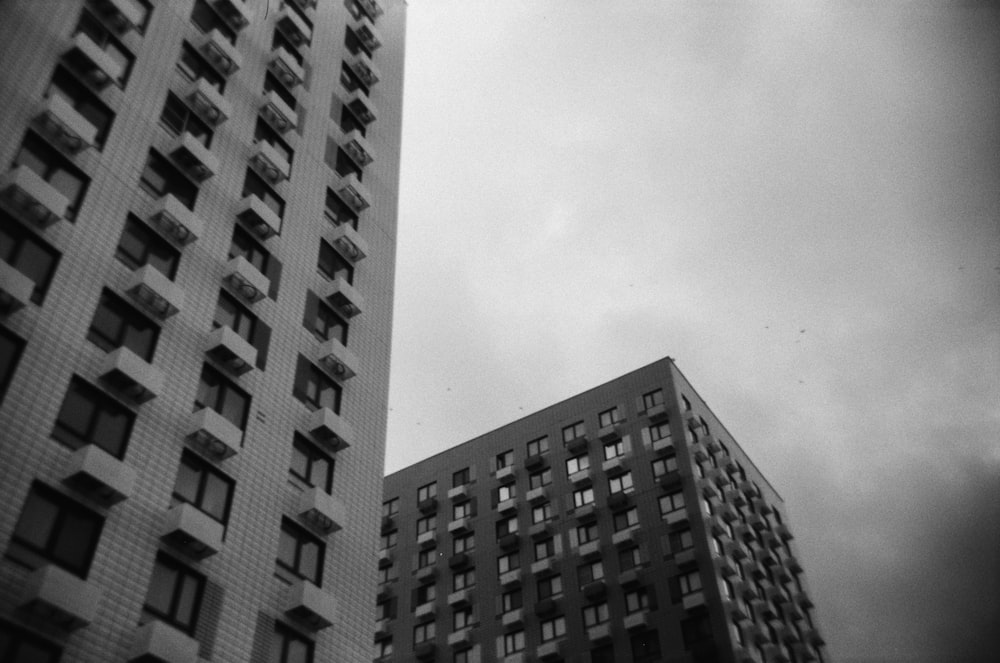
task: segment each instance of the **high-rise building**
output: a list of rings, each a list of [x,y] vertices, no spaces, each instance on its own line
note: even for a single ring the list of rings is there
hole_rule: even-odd
[[[824,661],[824,649],[782,499],[668,357],[385,477],[375,651],[377,661],[517,662],[561,660],[585,663],[664,662],[762,663]]]
[[[405,0],[6,0],[0,14],[0,495],[0,661],[296,662],[369,659],[387,400],[396,229],[405,20]]]

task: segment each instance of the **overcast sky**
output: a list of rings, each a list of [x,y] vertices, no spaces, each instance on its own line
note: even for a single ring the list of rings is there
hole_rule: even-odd
[[[781,3],[553,0],[409,0],[403,155],[387,471],[395,470],[669,354],[787,501],[831,655],[838,661],[973,661],[1000,644],[1000,12],[979,2]]]

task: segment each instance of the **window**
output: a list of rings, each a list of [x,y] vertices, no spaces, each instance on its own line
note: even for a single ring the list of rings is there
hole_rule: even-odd
[[[689,411],[692,409],[691,404],[689,400],[685,395],[681,395],[682,402],[684,411]]]
[[[525,634],[523,630],[516,631],[504,634],[503,639],[503,650],[505,655],[510,655],[524,650],[525,646]]]
[[[266,72],[263,88],[263,93],[273,92],[279,97],[294,111],[297,109],[297,100],[295,94],[290,90],[271,72]]]
[[[626,548],[619,550],[618,557],[619,568],[622,572],[642,566],[641,552],[638,546],[631,546]]]
[[[414,644],[420,644],[434,639],[436,635],[435,622],[431,621],[425,623],[419,624],[414,627]]]
[[[192,136],[195,140],[207,148],[211,146],[213,135],[213,130],[179,98],[169,91],[160,118],[160,125],[170,134],[176,136],[186,132]]]
[[[473,623],[473,612],[471,608],[462,608],[460,609],[456,609],[453,614],[453,630],[459,630],[471,626]]]
[[[569,426],[564,427],[562,430],[563,439],[564,443],[580,438],[585,436],[586,432],[585,426],[583,421],[579,421]]]
[[[578,569],[578,579],[581,587],[595,581],[602,580],[605,575],[602,561],[598,560],[580,566]]]
[[[356,176],[360,182],[363,180],[363,172],[354,160],[345,153],[342,149],[338,148],[336,152],[336,160],[333,168],[335,173],[341,177],[346,177],[352,174]]]
[[[605,460],[610,460],[619,457],[624,456],[625,452],[624,440],[619,439],[615,441],[604,445],[604,456]]]
[[[590,663],[618,663],[615,654],[614,645],[608,644],[593,648],[590,651]]]
[[[177,68],[184,77],[191,81],[202,79],[220,93],[224,92],[226,80],[200,53],[189,44],[185,42],[182,47],[180,58],[177,64]]]
[[[509,534],[516,534],[518,530],[518,521],[516,517],[512,517],[499,521],[496,525],[496,534],[498,539]]]
[[[577,472],[589,469],[590,465],[589,455],[584,454],[570,458],[566,461],[567,475],[571,475]]]
[[[276,259],[246,230],[240,226],[235,226],[229,253],[229,258],[241,256],[270,280],[270,286],[268,296],[272,299],[276,298],[278,290],[282,268],[281,263]]]
[[[305,57],[298,51],[298,47],[280,31],[276,30],[273,33],[271,50],[275,50],[280,47],[284,48],[293,59],[300,64],[305,64]]]
[[[384,550],[391,548],[397,545],[398,541],[398,530],[393,530],[381,535],[381,549]]]
[[[174,196],[186,207],[193,210],[198,193],[198,186],[190,180],[167,159],[155,150],[150,150],[147,161],[140,178],[140,186],[148,193],[157,198],[170,194]]]
[[[313,30],[313,23],[302,9],[294,3],[289,3],[285,6],[297,15],[297,17],[309,28],[309,34],[312,34]],[[279,24],[279,29],[284,29],[284,27]],[[307,46],[310,42],[306,42]]]
[[[537,587],[539,601],[546,599],[562,594],[563,590],[562,583],[560,575],[554,575],[538,580]]]
[[[345,89],[349,92],[359,89],[363,91],[367,95],[370,91],[368,87],[364,85],[358,76],[344,63],[342,63],[341,71],[339,80]]]
[[[106,55],[122,68],[122,74],[114,83],[122,88],[127,81],[134,61],[134,57],[103,23],[86,9],[82,13],[74,34],[81,33],[85,34],[93,40],[95,44],[101,48]]]
[[[513,465],[514,459],[513,452],[512,450],[508,450],[496,456],[496,466],[497,470]]]
[[[595,498],[592,486],[575,491],[573,494],[575,507],[579,508],[588,504],[592,504]]]
[[[58,663],[62,652],[59,647],[31,633],[4,622],[0,622],[0,660],[16,663]]]
[[[417,500],[420,502],[427,500],[436,498],[437,494],[437,489],[436,482],[432,482],[418,488]]]
[[[393,598],[388,599],[377,602],[376,609],[376,616],[377,620],[388,619],[392,619],[396,618],[397,610],[397,600]]]
[[[514,570],[519,569],[520,567],[519,555],[516,553],[512,553],[497,558],[498,573],[502,574]]]
[[[675,512],[685,507],[685,503],[683,494],[681,491],[677,491],[660,497],[659,502],[661,515],[664,515]]]
[[[378,569],[378,583],[386,583],[398,579],[397,570],[396,566],[391,563]]]
[[[647,631],[640,631],[630,636],[630,646],[632,653],[632,663],[657,663],[662,660],[658,632],[655,628]]]
[[[529,475],[529,488],[532,489],[540,488],[549,484],[552,482],[552,473],[550,468],[547,468],[539,472]]]
[[[175,278],[180,259],[180,252],[169,243],[134,216],[130,214],[127,219],[116,250],[116,258],[134,270],[147,264],[151,265],[171,280]]]
[[[346,204],[339,197],[333,190],[328,188],[326,193],[324,213],[327,219],[335,225],[349,224],[356,230],[358,226],[358,218],[356,213]]]
[[[188,634],[193,633],[196,625],[205,583],[204,577],[181,564],[172,558],[162,554],[157,556],[143,610],[144,615],[150,615],[177,627]]]
[[[265,366],[271,333],[271,329],[245,307],[233,296],[225,291],[220,291],[216,309],[212,325],[213,329],[222,326],[228,327],[253,346],[257,351],[256,366],[262,370]]]
[[[587,606],[583,608],[582,613],[584,624],[586,628],[593,627],[608,622],[610,618],[608,605],[605,601],[597,604]]]
[[[27,133],[20,149],[14,160],[14,166],[24,165],[48,183],[70,202],[65,213],[65,218],[72,221],[79,210],[89,184],[89,177],[58,151],[33,132]]]
[[[625,599],[626,613],[629,614],[642,610],[648,610],[650,605],[649,596],[647,592],[643,587],[642,588],[625,593]]]
[[[532,523],[535,524],[547,521],[553,519],[553,510],[550,502],[532,508]]]
[[[202,33],[209,33],[214,30],[218,30],[226,40],[233,44],[236,42],[236,33],[228,23],[224,20],[203,0],[196,0],[191,16],[191,21]]]
[[[655,479],[667,474],[678,471],[678,463],[675,455],[671,455],[653,460],[652,463],[652,470]]]
[[[467,501],[459,503],[453,505],[453,511],[452,520],[459,520],[463,518],[470,517],[472,514],[471,501]]]
[[[435,548],[431,548],[418,551],[417,566],[418,568],[422,568],[433,565],[435,563],[437,556],[437,552]]]
[[[603,428],[615,425],[620,421],[620,414],[617,407],[614,407],[599,413],[599,427]]]
[[[282,138],[280,134],[265,121],[259,117],[255,125],[254,140],[257,142],[265,142],[272,146],[279,155],[283,158],[291,165],[294,155],[294,151],[288,143]]]
[[[452,482],[452,487],[459,487],[470,483],[470,468],[466,467],[453,473]]]
[[[432,584],[428,584],[424,585],[420,585],[416,590],[415,595],[415,605],[421,605],[432,602],[436,599],[436,585]]]
[[[554,538],[550,538],[535,542],[534,549],[535,560],[539,561],[555,555],[555,543]]]
[[[648,410],[656,406],[664,404],[664,397],[662,389],[657,389],[643,395],[643,409]]]
[[[498,502],[502,502],[516,498],[516,485],[511,484],[498,487]]]
[[[71,382],[59,412],[52,435],[55,439],[74,450],[92,443],[118,458],[123,458],[135,416],[134,413],[91,385],[74,376]]]
[[[354,273],[354,268],[352,264],[344,258],[329,244],[322,240],[320,244],[318,262],[317,267],[320,274],[325,278],[332,280],[341,277],[349,283],[353,283]]]
[[[639,520],[637,510],[634,506],[624,511],[615,513],[613,519],[615,531],[619,531],[638,525]]]
[[[208,365],[204,365],[202,371],[194,406],[196,410],[207,407],[216,411],[242,430],[245,428],[250,406],[250,396],[231,382],[217,370]]]
[[[562,615],[552,619],[541,622],[541,638],[542,642],[546,642],[564,636],[566,631],[565,619]]]
[[[246,172],[244,184],[241,196],[245,197],[249,195],[254,195],[259,199],[272,211],[281,219],[283,219],[285,207],[285,202],[255,171],[248,169]],[[277,230],[279,235],[281,231],[280,225]]]
[[[549,440],[547,436],[544,436],[537,439],[527,442],[527,452],[528,456],[540,455],[549,452]]]
[[[8,555],[34,568],[48,561],[84,578],[87,574],[100,537],[104,522],[103,518],[69,498],[42,484],[35,482],[27,498],[11,539]]]
[[[610,493],[627,492],[632,490],[633,486],[633,478],[630,471],[609,479],[609,489]]]
[[[455,537],[453,543],[453,553],[457,554],[460,553],[467,553],[472,551],[475,546],[473,534],[468,534],[463,536]]]
[[[354,113],[347,105],[341,107],[340,123],[341,132],[348,133],[356,130],[364,137],[367,132],[367,127]]]
[[[128,348],[147,362],[151,361],[158,339],[159,327],[148,318],[109,290],[104,290],[101,296],[86,338],[107,353],[121,347]]]
[[[595,541],[599,539],[599,530],[596,523],[590,523],[585,525],[581,525],[576,528],[576,531],[579,544],[587,543],[591,541]]]
[[[11,382],[25,345],[25,341],[0,325],[0,404],[2,404],[5,393]]]
[[[234,487],[234,481],[220,472],[215,467],[189,452],[185,452],[182,457],[172,497],[177,501],[189,503],[223,524],[227,523]]]
[[[466,649],[454,652],[453,656],[452,663],[472,663],[473,659],[472,658],[471,649]]]
[[[732,583],[726,578],[722,578],[720,581],[720,587],[722,594],[723,598],[728,599],[734,599],[734,592]]]
[[[60,255],[57,251],[32,232],[14,221],[12,217],[0,210],[0,260],[6,263],[29,278],[33,282],[34,286],[30,299],[35,304],[41,305],[59,263]]]
[[[398,513],[399,509],[399,498],[394,498],[387,501],[383,502],[382,515],[384,517],[390,517]]]
[[[521,608],[523,604],[522,593],[521,589],[517,588],[504,593],[501,596],[501,613],[507,613]]]
[[[453,587],[454,591],[457,591],[469,588],[475,585],[475,572],[473,568],[465,571],[455,574],[453,581]]]
[[[46,95],[50,97],[60,97],[88,121],[97,131],[95,142],[98,149],[103,147],[111,127],[115,115],[102,100],[74,75],[61,65],[57,65],[54,75]]]
[[[680,575],[679,578],[679,583],[682,595],[687,595],[695,593],[701,590],[702,588],[701,578],[699,572],[696,570]]]
[[[435,530],[436,526],[436,515],[431,515],[417,520],[417,533],[418,535]]]
[[[711,627],[710,619],[707,614],[703,614],[685,620],[681,622],[682,639],[686,649],[690,649],[699,643],[706,642],[714,638]]]
[[[299,357],[293,394],[297,399],[304,403],[312,410],[327,408],[338,414],[340,410],[342,389],[339,384],[322,370],[300,355]]]
[[[275,622],[275,633],[273,651],[271,660],[275,660],[279,663],[313,663],[314,643],[295,631],[278,622]]]
[[[283,568],[298,576],[308,580],[319,586],[321,582],[325,547],[322,542],[288,519],[283,519],[281,526],[277,563],[279,567]]]
[[[307,291],[307,301],[305,309],[304,325],[318,340],[323,341],[333,338],[337,339],[342,345],[347,345],[348,327],[348,322],[331,307],[321,300],[312,291]]]
[[[662,440],[669,442],[671,437],[671,432],[668,423],[665,422],[653,425],[648,428],[650,437],[653,442],[656,442]]]

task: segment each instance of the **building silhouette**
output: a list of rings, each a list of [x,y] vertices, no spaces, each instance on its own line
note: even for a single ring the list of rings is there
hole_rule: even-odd
[[[386,476],[384,493],[375,648],[376,661],[520,662],[525,661],[719,663],[823,662],[824,651],[783,500],[668,357]]]
[[[398,0],[7,0],[0,10],[0,365],[0,661],[120,661],[297,663],[369,659],[387,399],[396,228],[405,2]]]

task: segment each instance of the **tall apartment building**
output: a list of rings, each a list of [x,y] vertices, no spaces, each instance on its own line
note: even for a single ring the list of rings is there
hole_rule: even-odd
[[[519,662],[526,661],[718,663],[808,662],[824,660],[824,652],[783,501],[668,357],[385,477],[375,661]]]
[[[0,661],[296,662],[369,659],[385,430],[395,248],[405,16],[405,0],[6,0],[0,10],[0,356]]]

